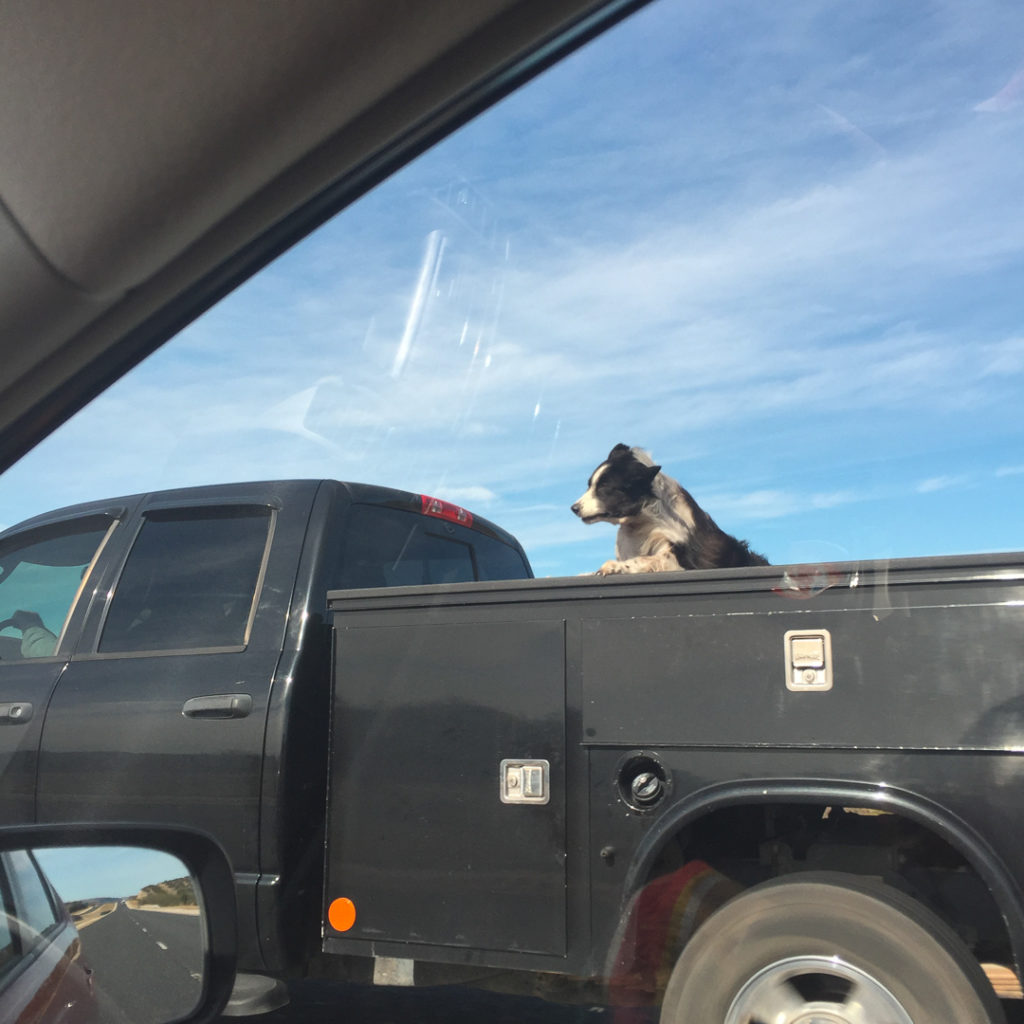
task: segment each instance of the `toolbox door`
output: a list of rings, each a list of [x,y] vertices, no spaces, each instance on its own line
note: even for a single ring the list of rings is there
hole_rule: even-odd
[[[565,827],[564,623],[560,621],[456,622],[344,627],[337,630],[327,853],[327,904],[348,899],[356,910],[354,923],[334,917],[344,932],[325,924],[325,950],[353,953],[361,940],[564,955],[566,942]]]

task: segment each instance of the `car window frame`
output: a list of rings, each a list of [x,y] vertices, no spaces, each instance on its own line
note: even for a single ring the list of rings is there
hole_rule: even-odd
[[[18,981],[59,937],[70,922],[57,895],[29,849],[21,851],[0,851],[0,872],[4,876],[0,885],[4,897],[10,897],[11,909],[3,906],[0,911],[6,914],[15,952],[14,957],[0,969],[0,995]],[[55,920],[40,931],[23,918],[22,895],[14,877],[9,857],[16,852],[24,852],[41,886]]]

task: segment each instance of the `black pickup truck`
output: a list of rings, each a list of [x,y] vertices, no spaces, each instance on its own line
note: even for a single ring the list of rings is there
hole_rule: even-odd
[[[35,517],[0,536],[0,822],[135,821],[173,823],[201,828],[221,840],[236,871],[242,969],[276,972],[305,961],[318,933],[330,696],[331,632],[325,595],[330,588],[440,583],[529,577],[532,571],[519,543],[505,531],[448,502],[381,487],[325,481],[282,481],[156,492],[89,503]]]
[[[1017,998],[1024,943],[1024,649],[1024,554],[534,581],[521,548],[508,534],[452,505],[383,488],[310,482],[243,485],[124,498],[45,515],[0,537],[0,613],[11,621],[0,640],[3,821],[134,820],[192,824],[215,834],[228,849],[237,870],[244,970],[280,975],[307,972],[409,985],[456,979],[568,999],[602,998],[620,1007],[662,1007],[663,1022],[876,1021],[972,1024],[1003,1019],[997,995]]]

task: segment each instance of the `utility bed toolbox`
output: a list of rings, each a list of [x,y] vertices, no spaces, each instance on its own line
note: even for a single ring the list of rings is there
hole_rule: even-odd
[[[330,595],[335,641],[325,900],[350,899],[356,920],[344,933],[325,925],[325,951],[549,969],[594,969],[606,953],[631,864],[643,858],[646,834],[705,787],[761,777],[827,779],[838,771],[865,787],[883,769],[886,784],[925,787],[952,777],[954,755],[1003,753],[1024,741],[1024,665],[1020,643],[993,643],[993,631],[1016,638],[1024,621],[1024,558],[1001,555],[794,568],[770,567],[598,579],[594,577],[334,592]],[[975,768],[979,787],[996,764],[959,757],[962,789]]]

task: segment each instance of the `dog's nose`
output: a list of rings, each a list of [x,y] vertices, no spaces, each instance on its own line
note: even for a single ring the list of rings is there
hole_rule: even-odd
[[[575,514],[579,515],[581,507],[579,500],[571,505],[571,510]]]

